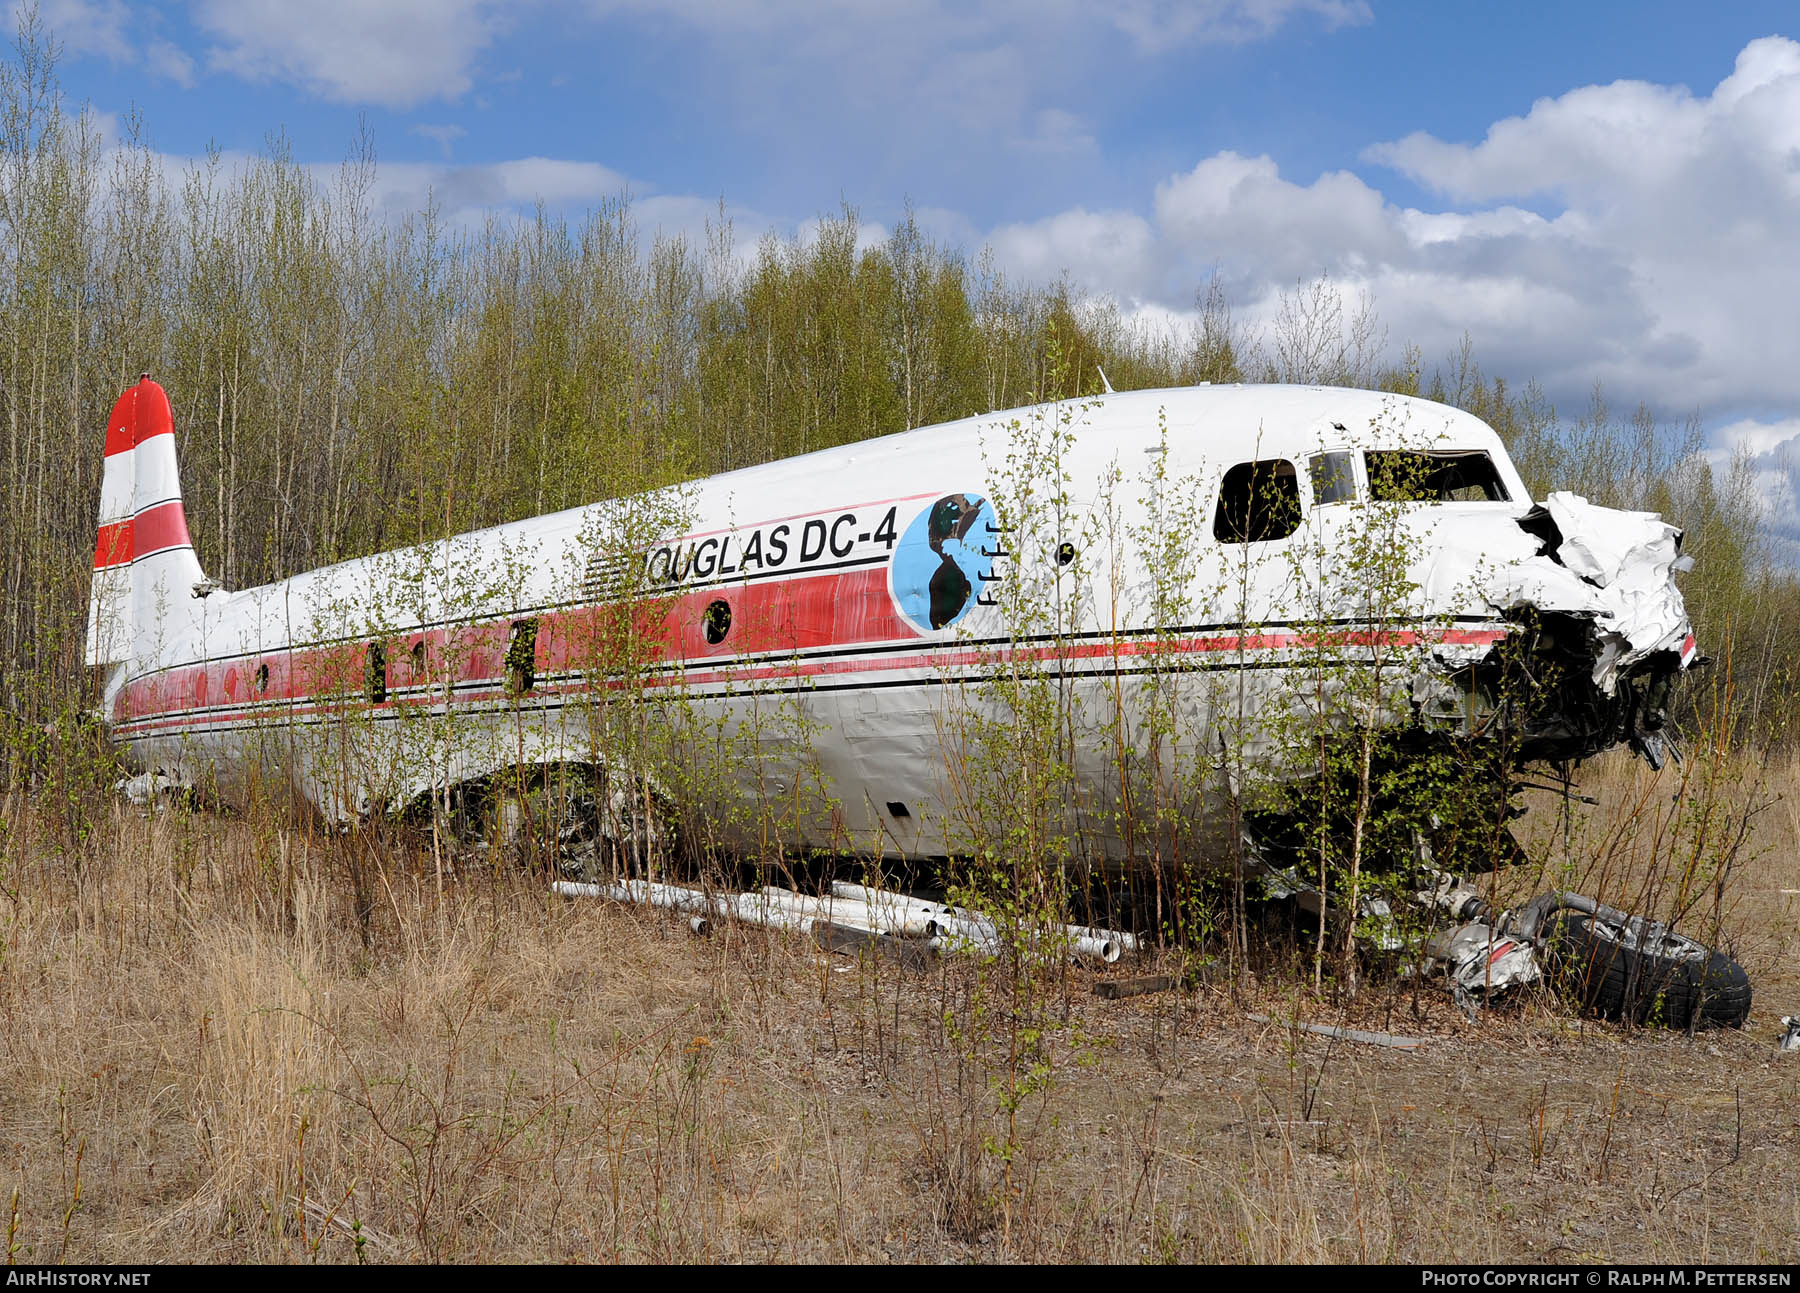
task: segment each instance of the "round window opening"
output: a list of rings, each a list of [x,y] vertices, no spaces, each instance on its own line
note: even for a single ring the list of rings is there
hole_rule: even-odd
[[[709,644],[717,645],[723,642],[730,631],[732,614],[729,604],[723,600],[715,600],[708,605],[703,616],[703,627],[705,638]]]
[[[1075,546],[1071,542],[1064,540],[1055,549],[1054,558],[1058,566],[1068,566],[1074,561],[1076,554]]]

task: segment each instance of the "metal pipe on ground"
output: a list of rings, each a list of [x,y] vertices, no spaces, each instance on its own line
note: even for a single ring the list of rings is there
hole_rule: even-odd
[[[639,880],[628,880],[612,884],[590,884],[568,881],[553,882],[552,891],[566,897],[598,897],[665,908],[703,916],[724,916],[763,927],[810,932],[815,920],[866,929],[875,934],[931,939],[937,946],[997,956],[1007,945],[997,925],[987,918],[947,910],[919,899],[904,898],[907,907],[902,913],[857,894],[838,893],[834,884],[834,898],[816,898],[772,885],[756,893],[712,894],[689,888]],[[1120,934],[1081,927],[1063,927],[1067,942],[1057,939],[1072,956],[1110,964],[1121,956]],[[878,891],[862,890],[879,897]]]
[[[626,880],[621,882],[603,884],[557,881],[552,884],[552,891],[560,896],[602,898],[687,912],[711,915],[718,910],[714,895],[688,888],[640,880]]]
[[[912,896],[841,881],[831,885],[834,895],[868,902],[872,907],[878,904],[889,904],[920,913],[942,925],[950,921],[961,921],[967,924],[984,924],[990,932],[997,934],[999,929],[990,918]],[[1079,955],[1114,962],[1122,954],[1139,950],[1139,941],[1134,934],[1092,926],[1069,925],[1063,927],[1073,941]]]
[[[928,938],[937,930],[928,908],[904,908],[898,905],[870,901],[858,895],[840,894],[834,884],[832,896],[813,897],[775,886],[764,887],[762,893],[799,911],[841,924],[845,923],[904,938]]]
[[[873,916],[892,932],[915,938],[932,936],[937,930],[940,915],[947,912],[954,913],[954,909],[927,899],[839,880],[831,885],[833,897],[866,904]]]
[[[941,913],[936,918],[940,937],[946,940],[949,947],[960,942],[985,955],[997,955],[1007,947],[1008,941],[995,923],[987,919]],[[1031,932],[1028,936],[1033,946],[1047,944],[1060,949],[1077,958],[1111,964],[1120,959],[1121,949],[1116,939],[1098,937],[1093,934],[1074,935],[1068,927],[1054,927],[1041,933]]]
[[[553,882],[552,891],[564,897],[592,897],[674,910],[702,917],[726,916],[743,923],[809,932],[812,918],[758,894],[711,894],[683,887],[639,880],[627,880],[616,884],[593,884],[565,881]]]

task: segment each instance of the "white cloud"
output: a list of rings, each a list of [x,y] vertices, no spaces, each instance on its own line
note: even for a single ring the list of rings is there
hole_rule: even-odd
[[[194,7],[195,21],[217,41],[207,52],[208,66],[254,81],[282,81],[335,101],[379,104],[402,110],[430,100],[453,101],[472,88],[474,62],[502,27],[509,9],[493,0],[311,0],[304,5],[285,0],[200,0]]]
[[[102,57],[115,64],[143,65],[152,78],[172,81],[186,89],[194,85],[194,63],[190,56],[167,39],[155,34],[160,17],[153,12],[135,11],[123,0],[37,0],[37,14],[44,32],[60,46],[65,55]],[[15,31],[31,0],[16,0],[7,7],[8,37]]]
[[[1703,455],[1719,481],[1738,480],[1747,485],[1760,507],[1777,563],[1800,569],[1800,415],[1768,421],[1741,419],[1719,428],[1713,436],[1713,447]]]
[[[1217,270],[1241,319],[1253,327],[1272,319],[1280,292],[1324,272],[1345,287],[1371,292],[1391,338],[1420,344],[1428,366],[1455,349],[1465,331],[1488,372],[1539,381],[1563,408],[1578,407],[1597,379],[1620,401],[1646,401],[1663,416],[1800,413],[1800,252],[1792,232],[1800,226],[1800,43],[1773,36],[1750,43],[1710,95],[1634,81],[1578,88],[1491,127],[1479,143],[1461,145],[1418,134],[1367,149],[1366,160],[1396,168],[1438,197],[1422,209],[1395,202],[1379,186],[1379,173],[1328,172],[1308,181],[1285,177],[1275,159],[1221,151],[1164,180],[1143,201],[1149,215],[1081,208],[994,230],[990,240],[1006,266],[1044,281],[1063,272],[1132,306],[1191,309],[1195,286]]]
[[[127,34],[131,24],[130,12],[123,0],[39,0],[36,7],[42,26],[70,55],[100,55],[114,62],[135,62],[139,51]],[[9,7],[8,36],[16,28],[21,16],[31,7],[30,0],[17,0]]]
[[[629,181],[621,173],[597,163],[533,157],[488,164],[384,163],[378,168],[372,199],[377,209],[396,216],[420,211],[434,200],[446,220],[457,224],[478,225],[489,212],[527,211],[540,202],[554,210],[578,210],[626,195]],[[335,176],[320,166],[316,172],[325,183]]]
[[[1041,167],[1046,158],[1097,157],[1089,105],[1105,102],[1121,83],[1141,74],[1149,63],[1206,46],[1264,38],[1293,23],[1337,27],[1372,20],[1363,0],[586,0],[585,9],[603,25],[644,27],[666,40],[671,28],[682,42],[684,69],[743,131],[760,135],[784,157],[802,149],[813,168],[832,165],[830,149],[856,165],[902,175],[933,171],[944,188],[992,179],[997,160]]]
[[[1365,0],[747,0],[307,0],[191,0],[191,19],[209,39],[206,67],[251,81],[286,83],[329,100],[406,109],[431,101],[454,102],[474,89],[483,52],[526,11],[537,9],[559,23],[627,20],[654,29],[678,28],[682,40],[708,47],[735,79],[737,114],[779,118],[791,129],[795,92],[862,112],[899,113],[1029,141],[1059,139],[1059,123],[1035,114],[1059,111],[1042,97],[1083,65],[1095,37],[1111,34],[1145,58],[1199,45],[1260,39],[1303,17],[1330,28],[1372,20]],[[38,0],[43,20],[70,53],[146,65],[153,73],[187,87],[194,83],[194,58],[154,32],[161,15],[143,0]],[[487,74],[489,82],[518,76],[517,70]],[[15,16],[30,0],[14,0],[7,9]]]
[[[1349,172],[1330,172],[1306,187],[1281,179],[1274,161],[1267,157],[1245,158],[1228,151],[1200,163],[1192,172],[1170,178],[1156,189],[1154,208],[1159,227],[1174,246],[1185,251],[1216,249],[1212,258],[1239,262],[1263,276],[1284,284],[1332,269],[1341,276],[1359,272],[1366,266],[1390,261],[1405,247],[1405,239],[1381,195]]]
[[[884,243],[890,237],[890,230],[881,223],[858,218],[855,228],[854,246],[858,252],[865,252]],[[823,226],[828,219],[835,220],[836,216],[817,216],[802,220],[793,231],[793,235],[801,245],[812,246],[817,244]]]
[[[939,207],[919,207],[912,210],[913,217],[922,234],[944,248],[972,256],[983,244],[983,234],[964,213]]]
[[[438,144],[441,154],[446,159],[450,158],[453,142],[466,136],[467,132],[464,127],[454,124],[427,124],[421,123],[408,127],[408,133],[432,140]]]
[[[90,104],[84,104],[80,113],[81,127],[101,150],[110,150],[116,147],[121,139],[122,126],[117,114],[101,110]]]
[[[1521,223],[1515,234],[1460,237],[1435,254],[1468,270],[1480,249],[1491,274],[1534,279],[1588,303],[1588,309],[1568,313],[1611,323],[1599,334],[1544,332],[1535,348],[1521,344],[1537,320],[1514,324],[1523,351],[1536,350],[1546,368],[1579,365],[1619,388],[1666,405],[1715,408],[1800,404],[1794,302],[1800,296],[1800,255],[1795,254],[1792,232],[1800,218],[1800,43],[1773,36],[1746,45],[1729,75],[1710,94],[1626,80],[1538,101],[1525,116],[1494,123],[1479,144],[1446,143],[1420,134],[1369,149],[1374,159],[1458,204],[1544,197],[1562,205],[1561,215],[1539,227]]]
[[[1096,139],[1089,124],[1076,114],[1060,108],[1044,108],[1036,112],[1030,132],[1014,141],[1014,147],[1022,152],[1035,153],[1052,159],[1078,153],[1096,153],[1098,148]]]
[[[184,51],[165,39],[152,39],[147,46],[145,56],[146,62],[155,73],[185,88],[192,88],[196,83],[196,69],[193,59]]]
[[[579,217],[584,212],[625,198],[645,251],[659,237],[684,237],[697,252],[707,249],[709,228],[729,223],[735,235],[734,258],[741,265],[754,259],[759,235],[776,227],[773,220],[749,208],[692,196],[656,194],[615,169],[595,163],[536,157],[496,163],[461,165],[448,162],[382,162],[365,197],[375,218],[394,222],[419,213],[434,203],[442,225],[465,231],[479,231],[489,219],[529,218],[541,203],[550,218]],[[169,194],[179,200],[186,175],[206,162],[196,157],[159,153],[151,155]],[[337,163],[303,163],[303,169],[322,190],[330,191],[344,176]],[[257,162],[250,154],[233,151],[218,156],[223,179]],[[117,142],[117,120],[89,113],[105,147]],[[791,235],[792,226],[778,230]]]
[[[730,261],[740,269],[754,262],[759,236],[773,228],[773,222],[765,216],[748,208],[694,196],[653,194],[633,197],[630,211],[646,247],[656,238],[682,238],[697,253],[707,252],[712,235],[729,232]]]
[[[1144,52],[1158,52],[1176,45],[1193,43],[1240,42],[1267,36],[1299,13],[1311,13],[1330,27],[1366,24],[1373,18],[1369,5],[1361,0],[1212,0],[1211,4],[1180,0],[1116,0],[1105,7],[1112,24],[1131,37]]]
[[[1401,171],[1431,189],[1461,202],[1549,193],[1575,205],[1606,203],[1630,196],[1677,195],[1684,184],[1703,174],[1752,189],[1746,196],[1794,195],[1799,179],[1790,162],[1800,142],[1800,122],[1793,110],[1800,85],[1800,44],[1777,35],[1753,41],[1739,54],[1734,71],[1706,98],[1695,97],[1687,88],[1630,81],[1578,88],[1558,98],[1539,100],[1527,115],[1495,123],[1479,145],[1448,143],[1421,133],[1368,149],[1368,158]]]
[[[1768,422],[1752,419],[1740,419],[1717,429],[1712,438],[1715,445],[1715,461],[1729,462],[1732,454],[1740,452],[1753,458],[1769,455],[1785,447],[1800,448],[1800,416]]]
[[[1130,301],[1150,294],[1156,286],[1157,253],[1155,232],[1147,220],[1131,212],[1090,212],[1079,208],[1037,221],[1007,225],[994,230],[987,240],[999,265],[1006,273],[1041,282],[1054,280],[1067,270],[1084,283],[1103,283],[1111,293]]]

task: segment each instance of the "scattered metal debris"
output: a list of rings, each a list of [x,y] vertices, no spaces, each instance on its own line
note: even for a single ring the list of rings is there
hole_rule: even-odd
[[[1777,1052],[1791,1052],[1800,1051],[1800,1017],[1784,1016],[1781,1020],[1784,1031],[1777,1044]]]
[[[927,971],[938,960],[939,950],[931,940],[892,937],[855,926],[842,925],[827,921],[816,921],[810,930],[813,941],[823,951],[859,956],[866,955],[911,971]]]
[[[119,781],[115,787],[117,793],[146,816],[175,805],[189,795],[189,789],[182,781],[158,771],[142,773]]]
[[[1749,1012],[1752,992],[1746,973],[1733,958],[1673,932],[1667,925],[1605,906],[1581,895],[1554,890],[1516,908],[1496,912],[1474,887],[1457,877],[1435,872],[1436,884],[1413,895],[1424,907],[1454,922],[1426,942],[1422,971],[1443,984],[1471,1020],[1480,1005],[1548,979],[1573,996],[1585,1011],[1610,1019],[1680,1028],[1740,1026]],[[854,955],[870,954],[917,970],[943,951],[968,952],[990,957],[1002,954],[1018,936],[987,916],[923,898],[846,882],[833,883],[829,895],[814,896],[775,886],[737,894],[638,880],[602,884],[556,881],[552,891],[567,897],[593,897],[683,912],[697,935],[715,918],[809,934],[823,950]],[[1135,936],[1119,931],[1070,925],[1025,934],[1035,948],[1108,965],[1139,946]],[[1173,988],[1174,976],[1150,975],[1097,982],[1095,995],[1114,1000]],[[1295,1025],[1307,1031],[1405,1049],[1423,1042],[1314,1025]],[[1800,1023],[1788,1021],[1782,1049],[1800,1049]]]
[[[1470,886],[1454,876],[1440,876],[1436,888],[1415,895],[1424,905],[1462,923],[1439,932],[1425,945],[1425,972],[1443,979],[1457,1002],[1472,1019],[1479,1003],[1549,978],[1576,998],[1583,1009],[1603,1018],[1678,1028],[1741,1026],[1750,1009],[1752,991],[1746,972],[1734,959],[1671,930],[1667,925],[1600,904],[1582,895],[1561,891],[1546,893],[1514,909],[1497,912]]]
[[[825,950],[861,953],[875,938],[909,943],[918,948],[995,956],[1010,946],[1010,935],[988,917],[924,899],[842,882],[833,885],[831,896],[814,897],[771,885],[751,894],[717,892],[639,880],[603,884],[557,881],[551,890],[564,897],[589,897],[666,908],[702,918],[724,918],[743,923],[811,934]],[[1132,934],[1085,926],[1065,926],[1031,933],[1029,939],[1042,950],[1059,950],[1073,959],[1112,964],[1139,944]]]

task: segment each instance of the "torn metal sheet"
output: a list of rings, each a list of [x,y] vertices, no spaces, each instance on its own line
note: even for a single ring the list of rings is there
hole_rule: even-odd
[[[1543,502],[1561,540],[1554,549],[1558,563],[1597,590],[1597,617],[1606,643],[1593,675],[1595,683],[1610,691],[1621,673],[1662,651],[1686,658],[1693,656],[1694,644],[1681,593],[1671,577],[1680,559],[1681,532],[1652,513],[1621,511],[1594,505],[1579,495],[1560,491],[1549,494]]]
[[[1541,982],[1543,975],[1533,943],[1518,936],[1505,934],[1485,922],[1470,922],[1440,932],[1429,939],[1424,950],[1427,961],[1441,976],[1460,1006],[1471,1012],[1475,1001],[1491,1001],[1516,989]]]
[[[159,772],[146,772],[122,779],[116,784],[115,791],[130,804],[148,813],[177,801],[187,793],[187,787],[178,779]]]

